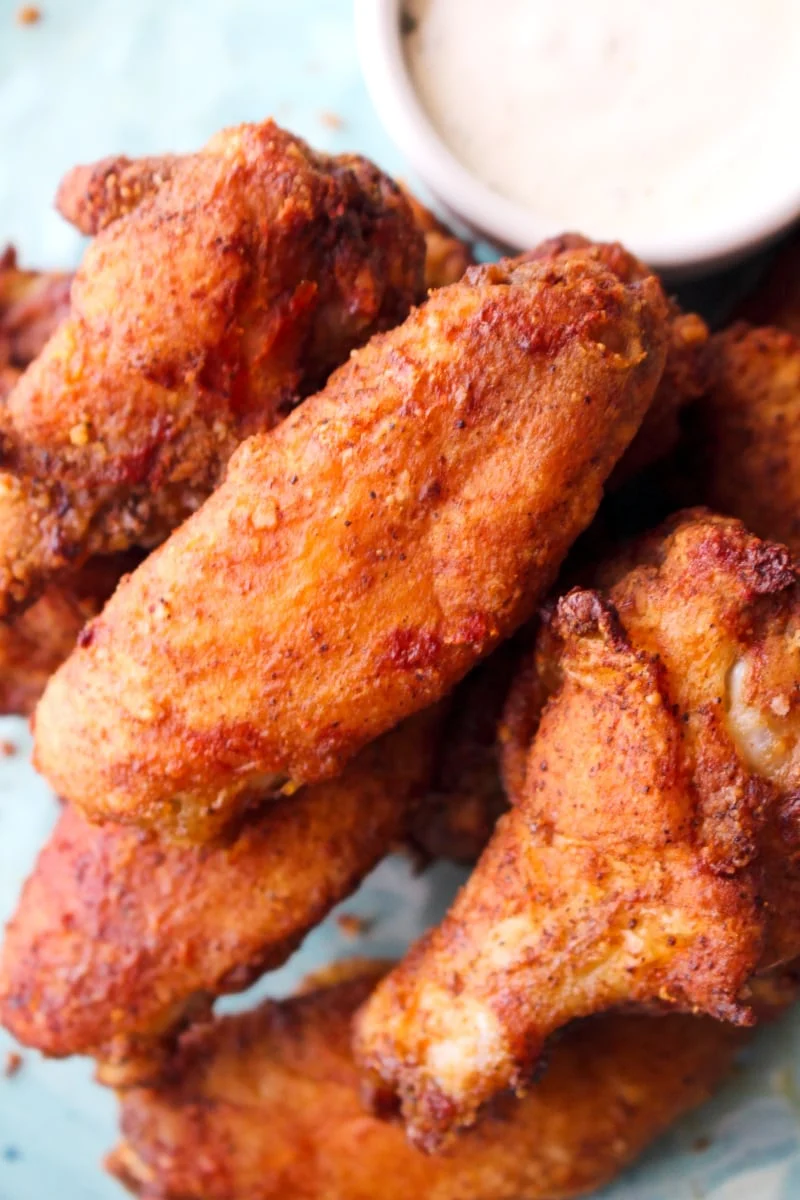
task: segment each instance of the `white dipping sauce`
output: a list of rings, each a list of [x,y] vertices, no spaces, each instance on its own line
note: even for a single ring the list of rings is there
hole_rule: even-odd
[[[754,216],[800,189],[800,0],[410,0],[406,10],[417,27],[405,37],[407,60],[416,90],[435,127],[459,160],[497,192],[528,207],[553,231],[570,229],[652,245],[666,228],[700,240]]]

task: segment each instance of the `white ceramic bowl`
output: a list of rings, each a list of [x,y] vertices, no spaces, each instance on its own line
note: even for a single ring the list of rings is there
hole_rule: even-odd
[[[545,238],[565,232],[535,212],[495,192],[457,159],[436,131],[418,97],[406,67],[401,34],[402,0],[354,0],[358,49],[362,69],[371,98],[386,129],[415,170],[445,208],[481,236],[515,252],[529,249]],[[629,248],[670,279],[688,278],[731,263],[776,238],[800,216],[800,180],[791,195],[775,195],[767,209],[751,213],[746,220],[735,221],[720,213],[719,233],[712,238],[695,238],[676,226],[646,244],[632,240]],[[592,236],[591,228],[577,231]]]

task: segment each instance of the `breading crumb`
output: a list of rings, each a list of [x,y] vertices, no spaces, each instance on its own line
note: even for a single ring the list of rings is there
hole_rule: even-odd
[[[23,25],[32,25],[38,23],[42,18],[42,12],[37,6],[31,5],[24,5],[18,10],[16,19],[18,24]]]
[[[337,918],[337,924],[342,933],[349,938],[355,938],[359,936],[364,935],[372,928],[373,922],[370,920],[351,913],[342,913]]]
[[[343,128],[345,124],[344,119],[338,114],[329,110],[323,110],[319,115],[319,119],[324,126],[333,130],[338,130]]]
[[[6,1056],[5,1064],[3,1073],[5,1077],[9,1079],[14,1077],[20,1070],[23,1064],[23,1057],[19,1052],[10,1051]]]
[[[16,753],[16,747],[13,742],[6,740],[0,740],[0,757],[13,757]]]

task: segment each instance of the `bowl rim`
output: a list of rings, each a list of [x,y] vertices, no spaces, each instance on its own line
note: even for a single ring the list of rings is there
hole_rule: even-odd
[[[404,156],[439,200],[456,215],[496,243],[522,251],[563,232],[529,208],[499,194],[464,166],[437,132],[414,87],[407,68],[402,42],[401,15],[405,0],[353,0],[357,48],[366,86],[379,117]],[[646,241],[631,239],[627,242],[634,253],[654,268],[677,277],[695,275],[732,262],[776,239],[800,217],[800,178],[794,191],[748,218],[730,222],[714,238],[696,234],[670,235]]]

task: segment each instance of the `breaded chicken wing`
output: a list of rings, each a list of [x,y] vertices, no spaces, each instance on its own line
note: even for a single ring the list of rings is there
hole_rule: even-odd
[[[110,223],[91,245],[73,283],[71,311],[8,398],[0,422],[0,466],[5,470],[0,528],[0,614],[30,602],[50,579],[92,555],[157,544],[215,488],[234,448],[252,431],[269,428],[375,331],[398,323],[421,292],[425,244],[399,188],[363,158],[319,156],[301,141],[267,122],[225,130],[200,152],[179,159],[172,174],[127,214]]]
[[[796,556],[800,556],[800,337],[774,328],[751,328],[741,323],[715,336],[712,342],[712,385],[701,401],[693,407],[686,423],[686,443],[692,478],[701,498],[714,508],[742,519],[757,534],[785,543]]]
[[[358,1075],[348,1047],[351,1016],[378,976],[375,964],[349,980],[279,1003],[267,1003],[250,1013],[226,1018],[187,1037],[158,1086],[126,1092],[121,1098],[123,1142],[109,1159],[109,1169],[146,1200],[277,1200],[305,1197],[315,1200],[405,1200],[411,1194],[430,1200],[562,1200],[591,1191],[612,1179],[681,1114],[705,1100],[728,1071],[745,1038],[742,1031],[702,1018],[623,1015],[575,1025],[554,1048],[546,1076],[520,1102],[509,1095],[497,1101],[478,1125],[441,1156],[426,1157],[407,1143],[399,1124],[366,1116],[360,1104]]]
[[[786,548],[758,541],[734,521],[691,512],[641,546],[607,594],[576,589],[559,601],[538,645],[538,669],[555,685],[529,752],[523,793],[499,826],[472,876],[442,926],[425,936],[379,988],[359,1018],[358,1054],[399,1095],[413,1139],[431,1149],[457,1126],[471,1123],[481,1104],[507,1086],[524,1086],[548,1036],[571,1020],[622,1005],[658,1006],[703,1013],[741,1025],[754,1020],[748,992],[754,975],[800,952],[800,830],[796,815],[800,759],[800,586]]]
[[[132,160],[124,156],[113,156],[90,165],[73,168],[63,179],[58,190],[56,205],[61,214],[84,234],[94,236],[113,221],[129,213],[144,199],[152,194],[173,175],[181,159],[173,154]],[[402,187],[419,229],[425,237],[425,289],[429,290],[457,282],[474,260],[468,245],[459,238],[406,188]]]
[[[652,277],[626,286],[601,264],[568,255],[557,261],[472,267],[462,283],[438,290],[401,326],[354,354],[321,391],[270,433],[250,438],[234,455],[222,487],[121,588],[49,685],[36,714],[36,762],[57,790],[93,817],[132,821],[193,839],[208,836],[258,793],[334,775],[361,746],[407,715],[434,702],[528,617],[575,537],[595,513],[606,477],[636,431],[663,370],[668,313],[659,283]]]
[[[406,835],[410,816],[428,788],[441,715],[429,709],[365,749],[338,779],[321,784],[256,811],[231,843],[202,848],[168,846],[134,829],[113,825],[93,826],[67,806],[25,887],[16,913],[9,924],[0,960],[0,1021],[21,1041],[50,1055],[89,1054],[101,1060],[101,1077],[118,1085],[147,1077],[181,1024],[206,1013],[215,996],[244,989],[265,971],[281,964],[336,902],[344,898],[385,854]]]

